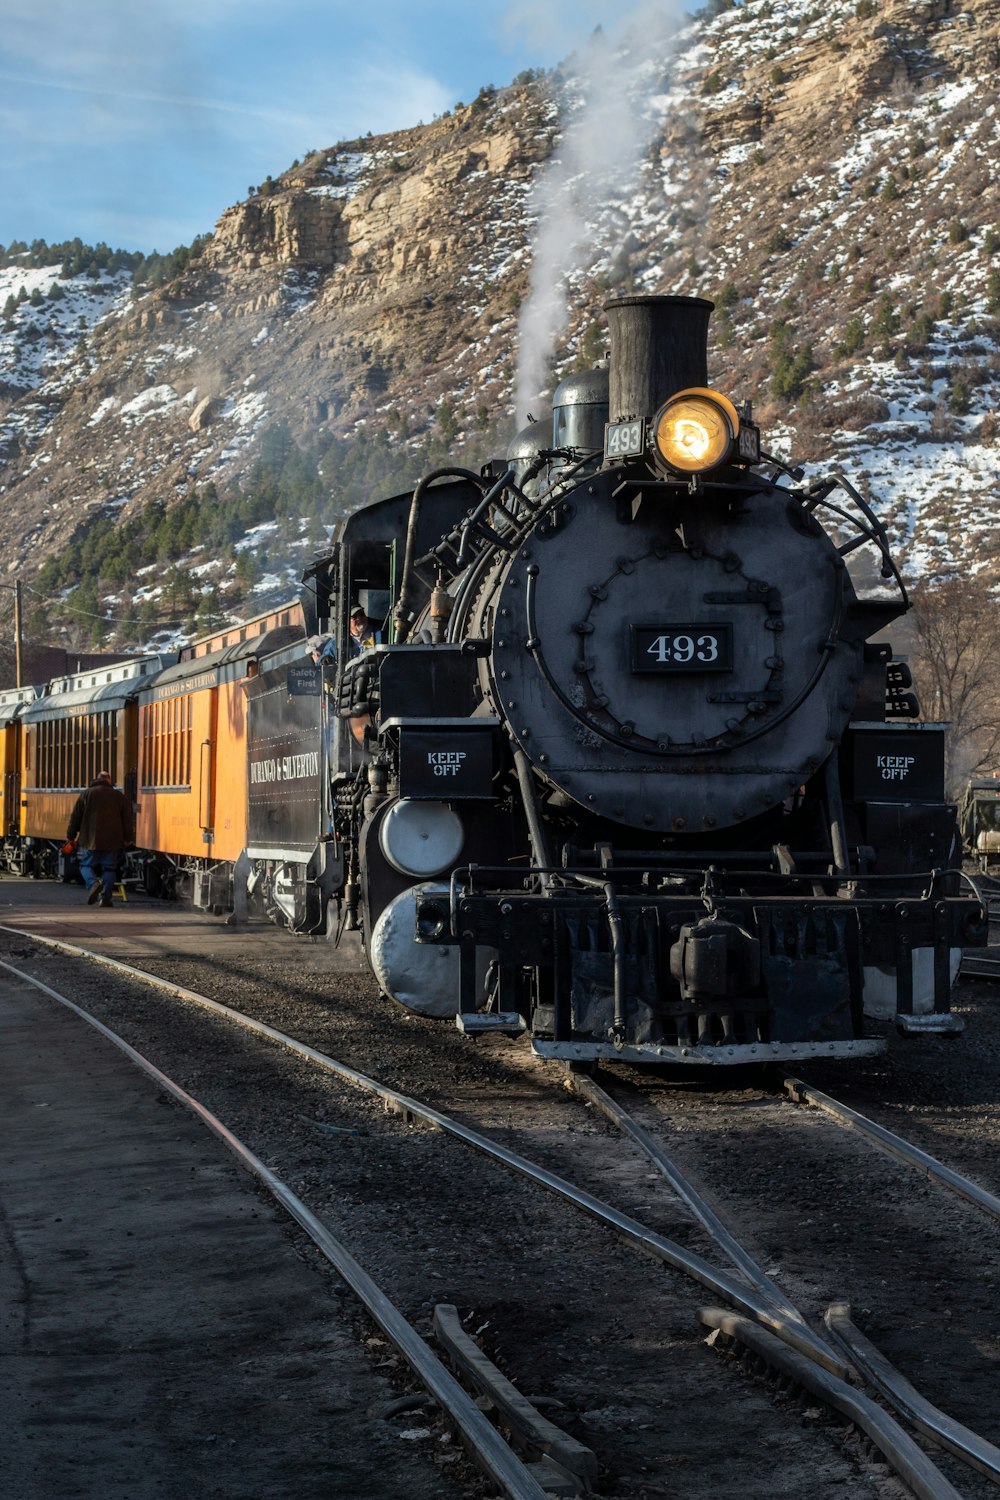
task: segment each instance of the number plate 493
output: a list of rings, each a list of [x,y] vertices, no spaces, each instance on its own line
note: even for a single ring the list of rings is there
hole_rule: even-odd
[[[639,419],[631,422],[608,424],[605,430],[605,455],[608,460],[643,454],[645,443],[645,422]]]
[[[731,623],[692,622],[630,626],[632,671],[638,673],[689,673],[731,671],[733,662],[733,639]]]

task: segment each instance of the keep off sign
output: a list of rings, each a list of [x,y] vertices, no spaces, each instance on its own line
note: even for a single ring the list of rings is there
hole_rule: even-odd
[[[400,794],[405,797],[458,799],[465,798],[489,798],[492,794],[493,758],[493,739],[491,729],[463,728],[422,729],[403,727],[400,733]]]
[[[917,730],[868,728],[849,731],[849,739],[853,741],[852,762],[853,795],[861,801],[930,801],[943,799],[944,761],[944,734],[933,729]]]

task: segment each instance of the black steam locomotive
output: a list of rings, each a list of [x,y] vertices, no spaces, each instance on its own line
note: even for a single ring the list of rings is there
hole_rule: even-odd
[[[890,1032],[957,1032],[949,1001],[959,949],[985,939],[985,917],[976,893],[962,883],[954,807],[943,799],[943,725],[919,722],[905,672],[880,635],[908,605],[881,523],[842,476],[808,483],[763,454],[751,410],[706,387],[709,301],[678,297],[625,297],[609,302],[610,368],[569,377],[555,392],[551,431],[536,424],[481,473],[445,468],[426,476],[413,493],[372,504],[343,523],[330,554],[307,573],[309,624],[328,648],[313,689],[286,659],[249,684],[248,757],[307,754],[322,740],[327,854],[320,863],[281,866],[289,924],[315,930],[334,891],[384,991],[416,1012],[456,1016],[464,1031],[530,1032],[535,1051],[548,1057],[714,1063],[876,1052]],[[295,783],[250,782],[250,856],[295,823]],[[350,647],[349,612],[361,603],[374,631],[359,651]],[[284,717],[297,696],[300,731]]]

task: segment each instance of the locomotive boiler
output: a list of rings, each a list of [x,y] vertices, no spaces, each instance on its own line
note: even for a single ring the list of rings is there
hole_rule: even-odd
[[[379,628],[366,648],[323,667],[334,840],[343,861],[344,922],[360,930],[367,958],[386,993],[421,1013],[455,1016],[466,1032],[529,1030],[535,1051],[550,1057],[723,1063],[878,1051],[893,1026],[906,1033],[959,1030],[949,1005],[957,950],[985,938],[983,907],[961,876],[954,807],[943,798],[943,725],[922,722],[883,632],[908,606],[882,524],[842,476],[809,481],[764,456],[751,409],[707,386],[708,301],[693,297],[622,297],[609,302],[610,367],[569,377],[555,392],[551,433],[533,427],[483,472],[439,469],[407,496],[372,504],[343,524],[332,552],[307,576],[315,625],[343,647],[358,601]]]

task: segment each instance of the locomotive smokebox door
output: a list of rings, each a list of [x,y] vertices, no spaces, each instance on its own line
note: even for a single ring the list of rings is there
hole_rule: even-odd
[[[607,471],[573,494],[573,524],[542,532],[505,564],[492,615],[482,623],[491,632],[491,655],[480,662],[484,696],[509,723],[514,740],[550,783],[592,813],[620,824],[690,836],[737,825],[778,806],[826,759],[852,708],[861,647],[845,629],[854,597],[849,577],[823,531],[803,529],[782,492],[756,491],[737,511],[707,498],[681,504],[674,492],[656,491],[626,523],[615,501],[613,471]]]

